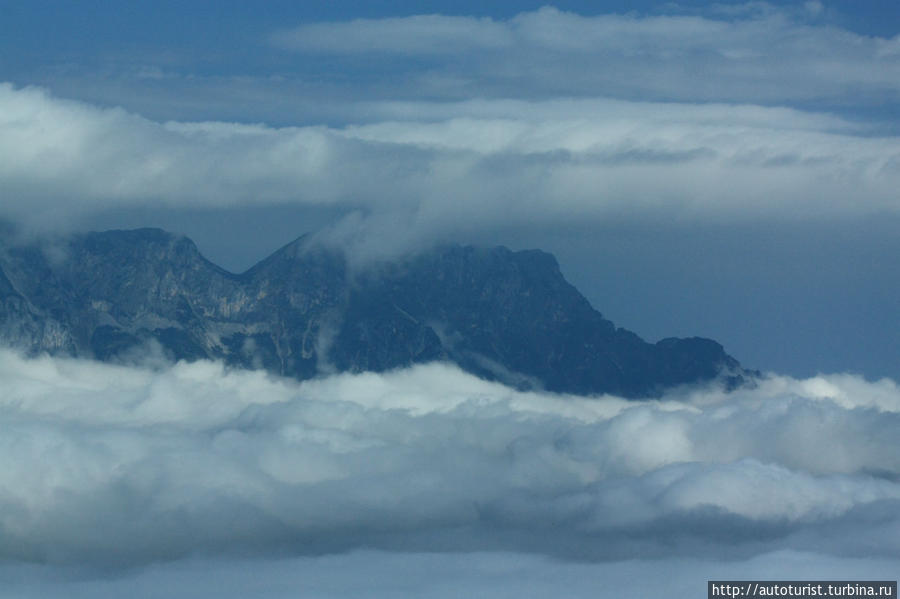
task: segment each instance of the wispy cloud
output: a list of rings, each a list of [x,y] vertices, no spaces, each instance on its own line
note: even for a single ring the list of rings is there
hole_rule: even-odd
[[[295,50],[335,53],[349,53],[370,52],[426,54],[457,54],[461,51],[486,50],[512,47],[514,40],[513,36],[505,25],[488,18],[479,19],[464,17],[436,15],[417,15],[403,18],[361,19],[345,22],[308,24],[292,30],[277,32],[271,35],[271,42],[277,46]]]
[[[416,62],[394,65],[394,69],[421,73],[416,85],[428,85],[430,71],[440,68],[444,84],[456,79],[460,92],[472,85],[475,78],[482,93],[531,96],[576,94],[688,101],[790,102],[823,101],[860,105],[898,99],[900,70],[897,39],[872,38],[845,31],[821,21],[821,5],[812,2],[797,11],[759,3],[705,10],[702,14],[615,15],[584,16],[547,7],[503,20],[434,15],[308,24],[273,34],[270,41],[278,47],[299,52],[318,54],[393,56],[431,62],[425,70]],[[434,79],[433,91],[440,89]]]
[[[281,52],[285,72],[248,77],[170,73],[145,64],[119,83],[91,80],[90,88],[125,86],[124,104],[163,106],[166,93],[198,115],[209,105],[244,122],[160,121],[129,111],[62,99],[42,89],[0,85],[0,215],[40,229],[88,222],[98,212],[120,209],[251,207],[281,205],[326,207],[345,219],[333,227],[332,235],[359,243],[365,253],[403,249],[419,242],[526,223],[552,226],[630,221],[684,223],[780,220],[897,214],[900,143],[889,125],[854,117],[897,105],[900,76],[900,41],[854,34],[831,24],[816,2],[793,8],[753,3],[692,10],[674,7],[652,14],[582,16],[549,7],[504,19],[427,15],[308,24],[274,33],[267,41]],[[289,126],[252,124],[253,114],[275,115]]]
[[[900,392],[895,382],[835,374],[802,380],[770,374],[757,387],[726,394],[714,389],[684,389],[648,402],[518,392],[438,363],[384,374],[339,375],[298,383],[203,362],[140,368],[44,357],[29,360],[3,349],[0,353],[0,587],[17,596],[150,596],[165,587],[175,596],[282,596],[303,593],[334,597],[551,596],[564,587],[572,596],[696,596],[708,578],[889,578],[900,555]],[[45,75],[49,89],[0,84],[0,216],[34,229],[78,227],[100,212],[119,209],[247,208],[276,205],[327,206],[343,217],[326,234],[366,251],[393,251],[463,232],[506,227],[678,223],[693,225],[831,219],[830,233],[856,216],[900,215],[900,141],[890,120],[856,120],[895,108],[900,97],[900,39],[860,36],[829,23],[827,4],[811,1],[790,9],[759,2],[691,10],[673,7],[653,14],[582,16],[549,7],[502,20],[433,15],[309,24],[272,33],[260,43],[258,65],[278,54],[273,71],[238,74],[233,64],[207,75],[146,57],[100,72],[76,65]],[[890,299],[888,253],[878,243],[845,268],[878,281],[839,280],[830,287],[812,284],[805,300],[843,285],[860,289],[827,319]],[[694,254],[673,258],[673,282]],[[705,262],[691,266],[698,282],[711,276]],[[870,318],[880,327],[892,313],[884,307]],[[813,249],[808,260],[791,268],[820,268]]]

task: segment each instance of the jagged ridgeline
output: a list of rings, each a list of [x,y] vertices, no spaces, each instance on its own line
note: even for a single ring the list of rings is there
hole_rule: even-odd
[[[603,318],[574,287],[565,281],[553,256],[539,250],[513,252],[505,248],[445,246],[351,273],[343,254],[300,237],[241,275],[230,273],[205,260],[191,240],[156,229],[81,234],[51,246],[3,243],[0,252],[0,343],[34,354],[42,352],[124,362],[154,349],[176,360],[219,359],[236,366],[262,369],[301,380],[329,372],[381,371],[436,360],[450,361],[477,375],[522,387],[586,394],[612,393],[630,397],[652,396],[667,387],[722,378],[729,386],[741,383],[748,374],[717,342],[703,338],[665,339],[653,345]]]

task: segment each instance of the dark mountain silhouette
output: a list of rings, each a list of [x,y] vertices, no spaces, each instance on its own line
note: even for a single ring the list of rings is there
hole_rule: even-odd
[[[630,397],[652,396],[667,387],[722,378],[727,385],[740,384],[749,374],[714,341],[700,338],[665,339],[653,345],[603,318],[574,287],[565,281],[553,256],[537,250],[513,252],[507,249],[443,246],[400,260],[351,272],[343,254],[301,237],[240,275],[230,273],[205,260],[191,240],[156,229],[81,234],[53,246],[4,244],[0,252],[0,341],[29,353],[45,352],[114,361],[130,359],[155,346],[173,359],[220,359],[233,366],[257,368],[300,379],[334,371],[380,371],[435,360],[453,361],[469,372],[517,386],[586,394],[612,393]]]

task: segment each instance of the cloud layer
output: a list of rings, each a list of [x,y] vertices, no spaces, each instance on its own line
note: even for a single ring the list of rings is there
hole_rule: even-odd
[[[900,98],[900,40],[860,35],[840,28],[818,2],[793,9],[760,3],[693,10],[669,6],[653,14],[583,16],[549,7],[504,19],[433,15],[311,23],[273,33],[254,50],[265,54],[247,76],[193,73],[141,63],[121,77],[90,72],[81,88],[58,73],[47,85],[102,102],[104,106],[62,99],[41,88],[0,84],[0,215],[34,229],[89,226],[96,214],[127,210],[255,209],[276,205],[327,210],[336,222],[332,234],[366,253],[401,251],[422,241],[522,226],[564,227],[626,221],[685,224],[873,216],[900,212],[895,190],[900,186],[900,143],[888,117]],[[192,106],[188,113],[202,119],[223,113],[242,122],[166,120],[107,106],[119,103],[163,116],[167,105]],[[125,93],[86,92],[111,86]],[[266,70],[276,55],[281,72]],[[288,125],[252,124],[258,118]]]
[[[225,556],[319,554],[373,547],[401,551],[513,551],[590,561],[632,558],[740,558],[784,549],[850,558],[896,559],[900,554],[900,390],[893,381],[868,382],[848,375],[799,380],[770,376],[755,389],[726,394],[713,389],[678,392],[653,402],[522,393],[472,377],[440,363],[386,374],[341,375],[302,383],[272,379],[259,372],[226,371],[217,363],[179,364],[157,370],[49,358],[25,359],[5,351],[0,356],[4,393],[0,405],[4,426],[0,494],[0,554],[4,560],[86,566],[136,565],[200,554]]]
[[[559,596],[561,588],[573,599],[593,599],[611,597],[641,599],[662,594],[675,599],[689,599],[703,594],[707,580],[879,580],[891,577],[897,568],[895,559],[832,558],[809,553],[778,551],[741,561],[705,560],[686,558],[589,563],[560,561],[534,555],[508,552],[440,553],[383,552],[367,550],[334,555],[272,559],[194,559],[158,564],[109,576],[102,572],[62,572],[49,566],[11,567],[0,565],[0,596],[42,599],[56,598],[81,599],[182,597],[286,599],[297,597],[315,597],[319,599],[396,599],[410,597],[418,599],[456,599],[461,596],[503,599],[547,599]]]
[[[423,238],[539,222],[559,225],[616,220],[698,222],[864,215],[900,211],[895,191],[900,185],[900,144],[895,137],[881,137],[839,118],[787,109],[748,106],[656,104],[601,100],[511,101],[471,101],[449,104],[383,103],[373,107],[381,115],[377,122],[341,127],[273,127],[228,123],[158,123],[119,109],[105,109],[53,97],[42,90],[1,85],[0,96],[0,191],[5,199],[1,215],[37,228],[73,222],[97,211],[131,207],[217,207],[280,204],[335,207],[354,216],[337,228],[359,238],[361,230],[402,245]]]
[[[379,375],[339,375],[298,384],[204,362],[150,368],[22,356],[0,350],[0,597],[285,596],[359,597],[558,596],[698,596],[708,578],[892,578],[900,555],[900,392],[894,381],[835,374],[801,380],[771,375],[754,388],[727,394],[715,389],[678,390],[653,403],[518,392],[439,364]],[[863,36],[836,27],[818,2],[779,10],[763,3],[641,15],[581,16],[548,8],[503,20],[434,15],[310,24],[274,33],[256,50],[256,67],[221,65],[210,73],[189,72],[193,63],[124,57],[104,71],[76,65],[17,75],[48,88],[0,84],[0,216],[36,230],[89,226],[94,214],[119,210],[250,209],[269,206],[324,207],[343,217],[329,234],[367,253],[401,251],[422,241],[502,228],[588,229],[598,224],[685,225],[831,219],[829,233],[855,218],[900,214],[900,141],[889,115],[900,99],[900,40]],[[888,274],[867,287],[853,278],[838,282],[863,291],[810,328],[862,318],[876,297],[892,297]],[[860,276],[891,254],[861,253]],[[870,317],[881,325],[893,314],[883,310]],[[693,271],[720,281],[704,263]]]
[[[533,96],[585,95],[677,101],[779,103],[821,101],[840,104],[873,105],[900,98],[900,38],[884,39],[855,34],[830,24],[819,3],[808,3],[801,9],[777,8],[762,2],[737,6],[715,6],[693,13],[673,5],[656,15],[616,14],[585,16],[546,7],[505,20],[437,15],[430,15],[309,24],[275,33],[270,42],[279,47],[307,54],[393,59],[392,68],[404,72],[407,85],[426,90],[431,94],[471,96],[473,90],[495,96],[526,95]]]

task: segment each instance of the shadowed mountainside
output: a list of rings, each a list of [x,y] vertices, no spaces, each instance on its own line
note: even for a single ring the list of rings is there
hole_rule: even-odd
[[[469,372],[520,387],[586,394],[612,393],[630,397],[653,396],[666,387],[721,378],[729,385],[740,384],[749,374],[714,341],[700,338],[665,339],[653,345],[603,318],[574,287],[565,281],[553,256],[537,250],[513,252],[505,248],[441,246],[395,262],[377,264],[362,272],[351,272],[342,253],[300,237],[240,275],[230,273],[205,260],[191,240],[156,229],[81,234],[51,246],[3,244],[0,250],[0,341],[29,353],[45,352],[114,361],[135,359],[154,347],[173,359],[220,359],[233,366],[259,368],[299,379],[336,371],[379,371],[435,360],[453,361]]]

